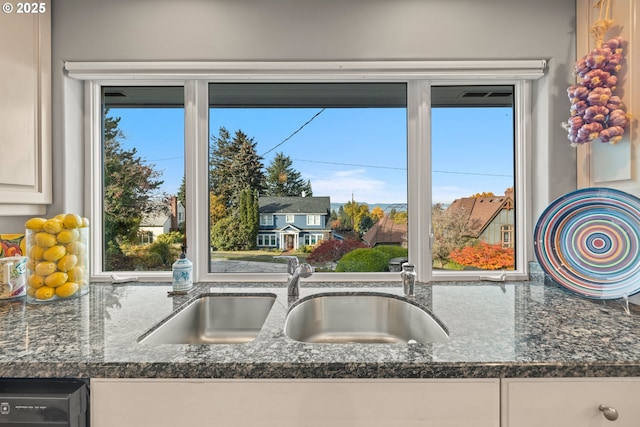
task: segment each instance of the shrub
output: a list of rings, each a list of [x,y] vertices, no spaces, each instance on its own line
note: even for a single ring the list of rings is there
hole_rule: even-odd
[[[156,242],[161,242],[170,244],[175,243],[183,243],[185,235],[177,231],[172,231],[172,232],[160,234],[156,239]]]
[[[394,245],[381,245],[373,248],[383,253],[387,256],[389,260],[393,258],[408,257],[408,249],[400,246]]]
[[[245,250],[252,249],[255,245],[256,242],[250,240],[249,232],[246,227],[241,224],[238,218],[231,216],[230,217],[226,217],[216,222],[211,231],[211,245],[220,250]]]
[[[384,253],[375,249],[365,248],[360,248],[352,251],[343,256],[338,262],[336,268],[336,272],[381,272],[388,271],[388,258]]]
[[[513,269],[515,265],[515,254],[513,248],[502,248],[500,245],[490,244],[481,241],[479,244],[465,247],[452,251],[450,255],[450,259],[455,262],[465,266],[474,267],[486,270]]]
[[[355,240],[343,240],[332,239],[321,241],[312,251],[307,260],[309,263],[322,264],[330,262],[335,262],[341,259],[346,254],[358,248],[367,248],[368,246],[363,242]]]

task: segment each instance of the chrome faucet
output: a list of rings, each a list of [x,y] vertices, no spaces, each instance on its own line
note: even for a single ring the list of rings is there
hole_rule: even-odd
[[[309,277],[313,274],[314,270],[312,266],[307,263],[300,263],[296,256],[277,256],[273,258],[286,259],[287,261],[287,270],[288,274],[287,291],[289,297],[299,297],[299,279]]]

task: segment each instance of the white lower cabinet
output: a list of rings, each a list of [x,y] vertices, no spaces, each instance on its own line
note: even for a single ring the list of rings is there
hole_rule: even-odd
[[[502,381],[502,427],[508,427],[615,427],[640,426],[640,378],[581,378],[573,379],[558,378],[554,379],[506,379]]]
[[[198,426],[209,425],[219,427],[267,426],[288,427],[382,427],[425,426],[452,427],[456,426],[497,427],[500,422],[500,379],[437,380],[212,380],[150,379],[91,379],[91,427],[164,426]]]

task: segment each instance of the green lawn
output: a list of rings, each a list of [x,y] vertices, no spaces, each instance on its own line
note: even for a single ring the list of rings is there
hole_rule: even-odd
[[[252,261],[281,263],[285,263],[286,260],[274,258],[274,257],[284,254],[280,251],[259,250],[243,251],[222,251],[219,250],[211,252],[211,259],[218,258],[233,260]],[[309,254],[306,253],[294,254],[299,258],[301,262],[305,261]]]

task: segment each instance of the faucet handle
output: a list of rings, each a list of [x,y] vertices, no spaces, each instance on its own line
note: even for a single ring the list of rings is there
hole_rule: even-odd
[[[290,275],[294,274],[295,270],[298,266],[299,264],[299,259],[295,256],[285,255],[281,255],[279,256],[274,256],[275,259],[286,259],[287,261],[287,266],[288,274]]]

